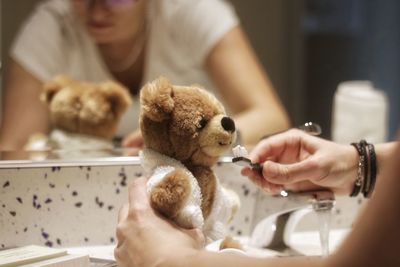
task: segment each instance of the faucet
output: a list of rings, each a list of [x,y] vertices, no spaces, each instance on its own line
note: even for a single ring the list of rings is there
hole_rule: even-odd
[[[254,229],[251,235],[249,245],[258,248],[267,248],[293,256],[302,255],[301,253],[290,246],[290,240],[291,236],[294,231],[296,226],[303,216],[313,211],[319,213],[330,214],[335,204],[335,200],[333,192],[328,190],[321,190],[319,191],[294,192],[286,191],[282,191],[278,197],[284,197],[293,200],[296,206],[273,214],[261,220]],[[328,237],[323,235],[320,230],[321,245],[325,241],[326,247],[322,254],[328,254],[328,245],[327,247]],[[320,221],[320,228],[325,226],[325,234],[328,235],[328,222],[324,222],[324,226]]]

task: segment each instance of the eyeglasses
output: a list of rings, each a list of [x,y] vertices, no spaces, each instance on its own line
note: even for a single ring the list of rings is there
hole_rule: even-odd
[[[107,8],[114,10],[122,10],[125,8],[138,2],[140,0],[98,0],[103,2]],[[97,0],[74,0],[75,3],[79,5],[83,5],[87,8],[88,8],[97,2]]]

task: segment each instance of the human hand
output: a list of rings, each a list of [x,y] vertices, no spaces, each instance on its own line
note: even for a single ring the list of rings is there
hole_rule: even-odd
[[[263,167],[262,175],[252,170],[248,167],[242,168],[242,175],[248,176],[252,181],[269,193],[276,194],[283,190],[303,191],[314,190],[325,188],[329,189],[338,194],[350,194],[357,176],[358,156],[357,151],[350,145],[342,145],[319,138],[308,134],[301,130],[293,129],[270,137],[259,142],[250,153],[249,158],[255,163],[262,163]]]
[[[179,258],[188,257],[197,253],[198,249],[203,248],[205,240],[202,233],[199,229],[183,230],[158,216],[150,206],[146,192],[146,179],[142,178],[137,178],[129,187],[129,202],[120,210],[116,234],[117,236],[118,244],[114,251],[115,257],[119,266],[133,266],[137,267],[144,266],[153,266]],[[176,254],[177,250],[180,253]]]
[[[137,130],[133,132],[124,137],[122,141],[122,146],[125,147],[132,147],[139,148],[143,147],[144,143],[142,135],[140,131],[141,130]]]

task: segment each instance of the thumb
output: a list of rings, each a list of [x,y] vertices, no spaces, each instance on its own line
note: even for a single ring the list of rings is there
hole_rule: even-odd
[[[312,158],[308,158],[308,159],[298,162],[291,164],[285,164],[277,163],[272,161],[268,161],[264,162],[263,167],[262,173],[265,179],[273,183],[278,184],[286,184],[295,183],[300,181],[311,180],[317,179],[320,175],[320,171],[318,167],[318,162]]]
[[[137,218],[152,213],[152,209],[149,202],[146,186],[147,180],[145,177],[141,177],[133,180],[130,184],[128,188],[129,208],[129,215],[133,218]]]
[[[129,204],[127,203],[125,203],[120,209],[118,213],[118,222],[119,222],[127,218],[129,209]]]

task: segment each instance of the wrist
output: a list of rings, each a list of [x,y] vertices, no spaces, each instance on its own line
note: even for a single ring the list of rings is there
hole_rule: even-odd
[[[350,195],[353,190],[355,184],[357,179],[358,179],[359,163],[359,155],[357,151],[354,147],[350,145],[348,148],[349,152],[348,153],[349,157],[347,158],[348,166],[347,174],[346,176],[344,188],[344,194],[348,196]]]
[[[168,253],[165,259],[161,261],[157,265],[157,267],[175,267],[196,266],[195,261],[196,263],[196,259],[200,258],[200,254],[202,253],[202,250],[198,250],[191,248],[185,248],[183,249],[179,249],[179,253]]]

